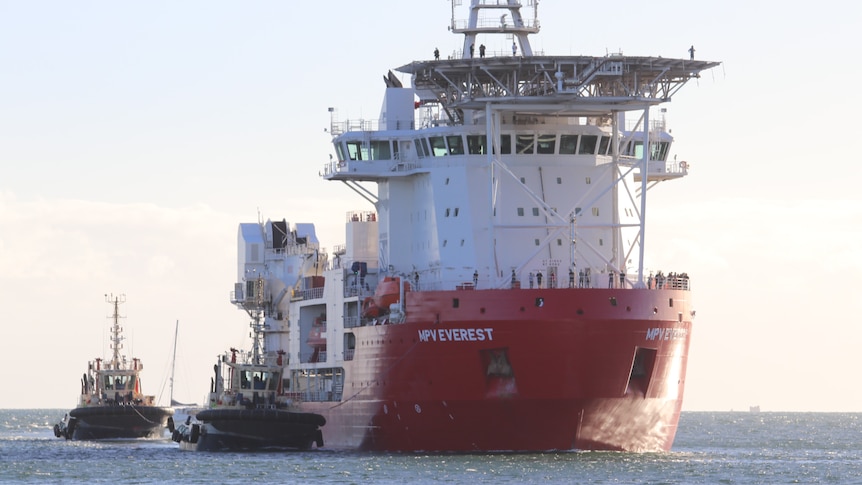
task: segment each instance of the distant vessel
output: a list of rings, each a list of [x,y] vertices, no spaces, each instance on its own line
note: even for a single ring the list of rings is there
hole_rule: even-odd
[[[326,417],[323,435],[328,447],[380,451],[531,451],[572,449],[658,451],[671,449],[681,410],[693,316],[690,279],[685,272],[650,270],[644,253],[647,190],[688,175],[689,164],[668,159],[672,139],[663,118],[653,119],[655,108],[717,62],[660,57],[590,56],[547,56],[534,53],[526,36],[539,30],[535,0],[532,19],[521,15],[521,1],[472,1],[467,22],[454,19],[459,0],[453,0],[452,32],[464,35],[463,52],[404,65],[398,71],[412,75],[412,87],[405,87],[392,71],[383,77],[387,88],[379,120],[340,121],[330,108],[335,158],[323,168],[323,178],[344,183],[376,208],[347,213],[346,243],[327,255],[320,247],[313,224],[271,220],[238,226],[238,277],[231,300],[250,314],[265,337],[268,360],[286,358],[283,382],[265,384],[290,400],[294,407]],[[512,52],[492,52],[478,41],[497,33],[512,42]],[[628,127],[624,114],[632,110],[640,118]],[[362,184],[377,184],[376,192]]]
[[[183,403],[174,399],[175,376],[176,358],[178,339],[179,321],[177,321],[175,327],[175,332],[171,366],[171,373],[169,379],[170,406],[175,410],[173,416],[169,417],[167,422],[168,429],[172,434],[175,428],[175,423],[182,423],[195,414],[203,409],[199,404],[193,403]]]
[[[119,305],[125,302],[125,296],[106,296],[106,300],[113,306],[111,336],[112,358],[108,361],[98,358],[88,364],[87,372],[83,374],[77,407],[71,410],[62,421],[54,426],[54,436],[77,440],[107,439],[114,438],[153,438],[162,436],[168,419],[173,413],[172,408],[155,406],[155,396],[142,394],[140,375],[143,366],[141,360],[133,357],[130,362],[120,352],[123,338],[120,324]]]
[[[306,450],[314,446],[323,447],[323,439],[320,427],[325,424],[325,419],[318,414],[298,412],[292,409],[292,400],[284,394],[282,376],[284,371],[283,352],[269,353],[265,352],[262,339],[262,323],[258,318],[252,324],[254,343],[252,351],[248,353],[233,348],[222,356],[214,367],[215,374],[208,397],[208,409],[197,411],[194,416],[175,426],[171,423],[172,439],[180,444],[181,449],[196,451]]]

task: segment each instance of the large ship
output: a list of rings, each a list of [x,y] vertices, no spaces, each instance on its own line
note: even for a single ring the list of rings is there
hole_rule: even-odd
[[[386,74],[383,106],[378,121],[340,121],[330,108],[335,157],[324,166],[323,179],[342,182],[369,203],[369,209],[348,212],[345,243],[327,254],[320,246],[313,224],[271,220],[239,225],[238,277],[231,299],[237,306],[262,318],[267,350],[285,352],[282,390],[296,408],[326,417],[322,435],[328,447],[360,450],[476,452],[493,451],[592,450],[663,451],[672,447],[682,404],[694,312],[691,296],[692,282],[683,268],[654,268],[645,257],[647,192],[688,174],[688,163],[668,158],[672,141],[659,106],[716,62],[658,57],[600,56],[551,56],[533,52],[527,36],[539,31],[536,2],[472,0],[467,21],[455,19],[460,0],[453,0],[451,32],[463,35],[463,51],[401,66],[397,71],[413,77],[409,87],[392,71]],[[491,36],[504,36],[504,52],[485,48]]]
[[[75,440],[151,438],[160,438],[166,428],[167,420],[173,413],[173,408],[157,406],[153,395],[144,395],[141,390],[141,372],[144,366],[139,358],[129,359],[121,353],[123,337],[120,322],[119,305],[125,302],[125,296],[106,295],[106,300],[113,307],[111,334],[112,357],[108,361],[98,357],[88,363],[87,372],[82,375],[81,390],[76,407],[66,414],[63,420],[54,426],[55,436]]]

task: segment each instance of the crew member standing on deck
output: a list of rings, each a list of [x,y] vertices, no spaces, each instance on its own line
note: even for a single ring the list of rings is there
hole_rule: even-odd
[[[485,51],[486,49],[484,44],[481,44],[479,48],[480,56],[480,58],[484,58],[485,56]]]
[[[695,50],[694,46],[692,44],[689,49],[690,57],[691,60],[694,60]]]
[[[512,48],[513,56],[517,56],[517,47],[515,41],[513,41],[512,46]]]
[[[439,60],[439,50],[440,49],[436,48],[434,50],[434,56],[435,60]]]

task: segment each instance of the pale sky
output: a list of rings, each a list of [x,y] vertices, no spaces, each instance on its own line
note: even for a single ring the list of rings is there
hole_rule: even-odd
[[[328,106],[336,109],[340,119],[377,119],[388,69],[460,49],[462,38],[449,33],[450,2],[393,0],[292,2],[288,1],[0,1],[0,341],[0,376],[8,387],[0,395],[0,408],[73,408],[88,360],[107,355],[108,294],[125,294],[125,351],[144,360],[143,391],[166,397],[175,321],[180,323],[175,399],[202,402],[216,356],[230,347],[249,347],[247,316],[228,302],[236,277],[236,225],[265,218],[314,223],[325,248],[342,243],[345,212],[373,208],[340,183],[324,181],[318,174],[331,153]],[[582,2],[543,0],[538,8],[543,31],[532,37],[533,48],[549,54],[686,56],[693,43],[697,58],[723,63],[683,88],[665,108],[676,141],[671,154],[690,163],[690,176],[650,191],[647,232],[647,266],[691,274],[696,312],[683,410],[745,410],[757,404],[765,411],[862,411],[862,397],[856,353],[862,341],[862,241],[862,200],[858,188],[862,164],[853,140],[862,102],[855,86],[861,80],[859,31],[862,8],[855,2],[829,0],[791,9],[785,1],[723,1]],[[486,39],[489,55],[507,50],[502,40]]]

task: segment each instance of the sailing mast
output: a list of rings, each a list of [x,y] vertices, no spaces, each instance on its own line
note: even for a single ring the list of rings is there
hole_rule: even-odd
[[[175,402],[173,397],[174,385],[174,378],[176,358],[177,345],[178,333],[178,325],[179,321],[177,319],[175,327],[175,333],[173,351],[171,367],[170,383],[170,405],[173,406]]]

